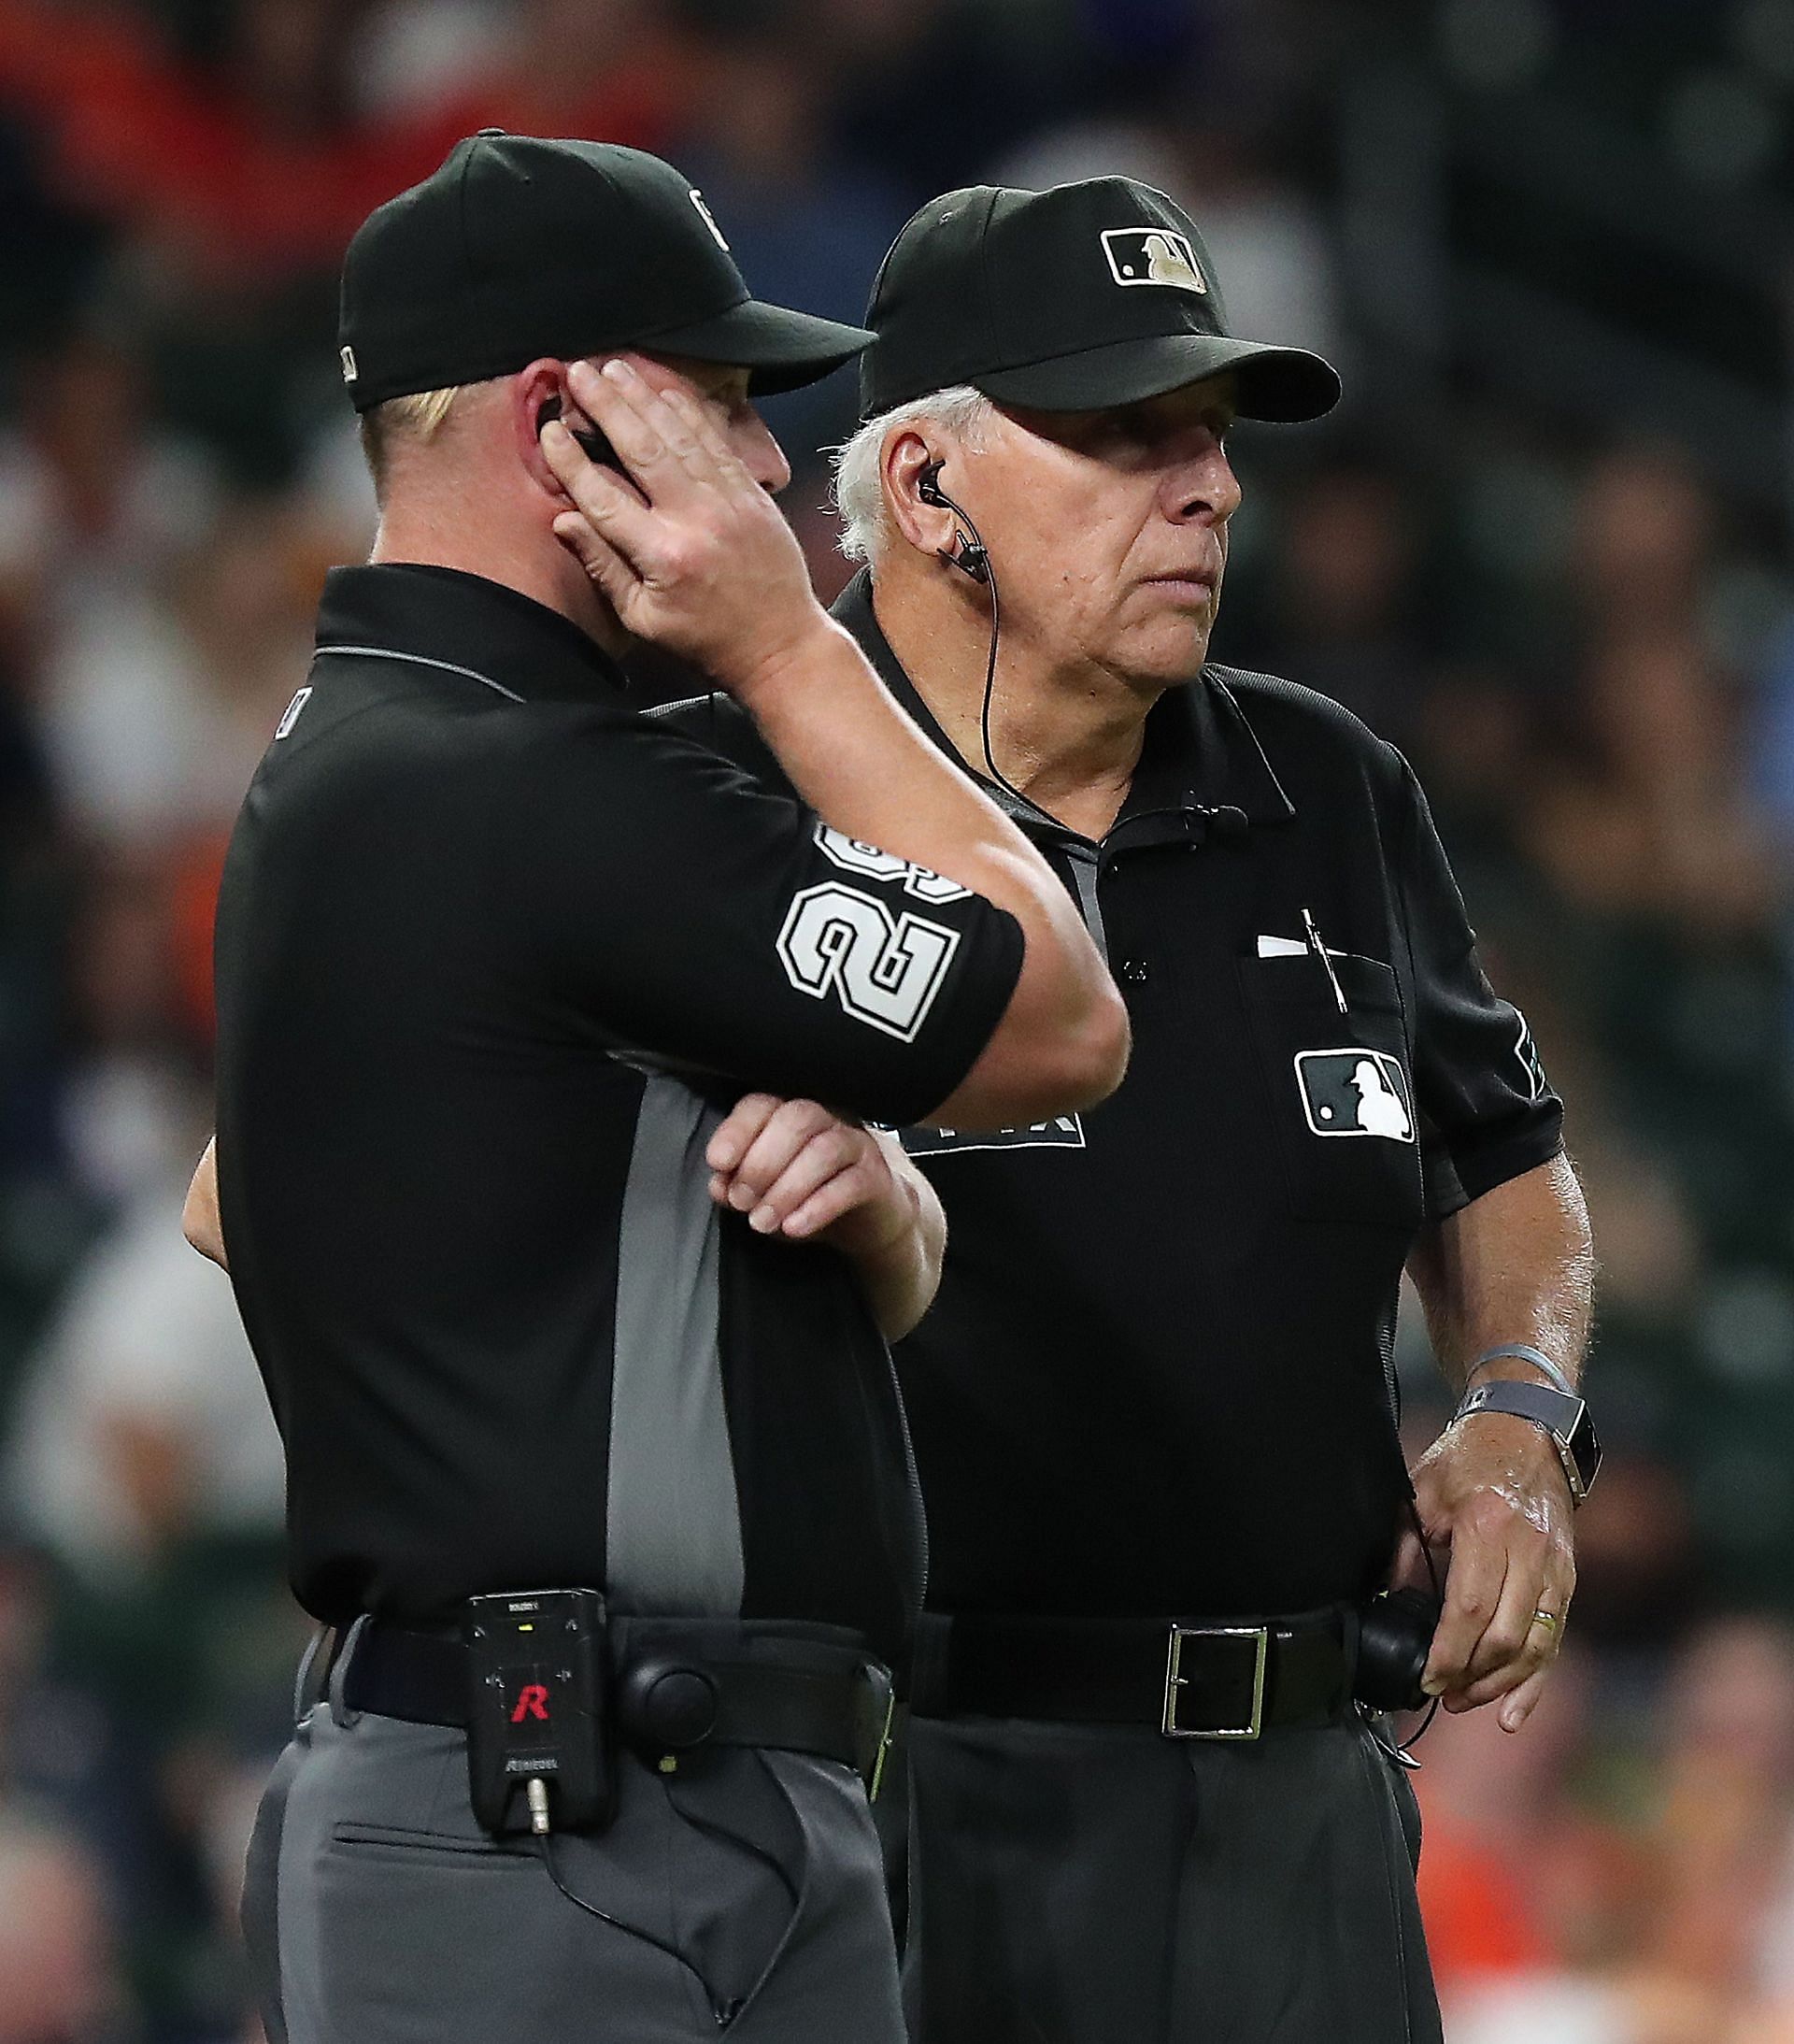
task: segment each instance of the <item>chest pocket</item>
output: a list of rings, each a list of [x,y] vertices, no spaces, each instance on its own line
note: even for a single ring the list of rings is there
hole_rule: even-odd
[[[1389,966],[1372,958],[1330,952],[1330,963],[1347,1008],[1342,1015],[1328,976],[1311,954],[1238,960],[1242,989],[1294,1215],[1301,1219],[1418,1228],[1424,1210],[1417,1109],[1397,978]]]

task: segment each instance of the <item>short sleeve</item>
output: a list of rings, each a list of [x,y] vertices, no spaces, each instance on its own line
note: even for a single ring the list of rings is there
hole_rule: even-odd
[[[1402,763],[1403,817],[1399,880],[1415,989],[1414,1063],[1423,1127],[1429,1217],[1440,1220],[1495,1187],[1555,1157],[1562,1148],[1562,1105],[1546,1079],[1530,1027],[1520,1010],[1495,993],[1483,970],[1461,897],[1418,782]]]
[[[529,928],[532,952],[559,992],[611,1044],[753,1089],[816,1099],[865,1119],[902,1123],[922,1118],[956,1090],[997,1028],[1020,974],[1024,939],[1016,919],[955,881],[830,829],[798,802],[760,783],[688,737],[645,721],[589,721],[567,727],[532,761],[509,867],[517,905]]]

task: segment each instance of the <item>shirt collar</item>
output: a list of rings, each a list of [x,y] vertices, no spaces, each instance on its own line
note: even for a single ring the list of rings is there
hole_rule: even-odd
[[[424,564],[384,563],[332,569],[326,577],[316,637],[320,651],[369,648],[472,670],[523,700],[569,699],[595,700],[623,693],[628,685],[621,668],[573,621],[509,587],[473,573]]]
[[[1205,668],[1193,680],[1167,689],[1146,716],[1142,754],[1132,786],[1111,835],[1163,835],[1203,838],[1215,827],[1217,813],[1237,811],[1252,825],[1290,821],[1296,812],[1233,693],[1214,668]],[[833,613],[854,636],[890,691],[924,734],[951,757],[957,751],[899,663],[875,615],[870,571],[861,570],[835,602]],[[1029,802],[1019,801],[967,764],[967,771],[1011,817],[1041,835],[1077,836]]]

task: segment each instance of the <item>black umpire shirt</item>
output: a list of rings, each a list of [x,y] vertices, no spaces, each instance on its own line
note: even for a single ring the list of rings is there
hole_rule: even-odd
[[[249,790],[227,861],[217,924],[220,1183],[233,1279],[288,1450],[291,1566],[301,1603],[326,1622],[365,1611],[427,1622],[476,1592],[556,1585],[604,1586],[622,1610],[819,1620],[859,1626],[890,1657],[919,1594],[922,1546],[916,1490],[890,1357],[848,1264],[831,1249],[763,1239],[708,1199],[705,1144],[744,1090],[821,1097],[866,1118],[912,1122],[952,1092],[995,1029],[1020,968],[1019,925],[966,890],[824,829],[812,813],[631,709],[620,673],[572,622],[495,583],[447,570],[391,565],[335,571],[323,600],[317,659]]]
[[[930,1604],[948,1611],[1269,1615],[1363,1596],[1386,1569],[1408,1488],[1395,1424],[1390,1352],[1399,1275],[1419,1228],[1559,1153],[1561,1118],[1521,1015],[1491,992],[1423,795],[1402,757],[1331,700],[1283,680],[1211,666],[1155,704],[1128,801],[1100,845],[999,794],[1082,904],[1131,1009],[1134,1051],[1122,1088],[1096,1110],[995,1136],[915,1128],[904,1136],[940,1193],[949,1222],[946,1273],[934,1308],[897,1353],[930,1522]],[[944,750],[951,749],[879,632],[863,574],[835,607],[911,716]],[[776,767],[745,717],[715,699],[677,708],[671,720],[776,783]]]

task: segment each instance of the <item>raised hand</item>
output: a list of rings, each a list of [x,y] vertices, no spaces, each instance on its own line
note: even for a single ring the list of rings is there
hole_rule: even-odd
[[[836,628],[815,599],[800,547],[776,505],[697,400],[675,383],[657,388],[630,358],[616,355],[599,370],[583,362],[569,365],[568,383],[580,406],[608,437],[627,474],[592,463],[559,420],[543,427],[540,447],[576,508],[557,516],[553,529],[605,595],[625,629],[697,665],[727,690],[747,695]]]

